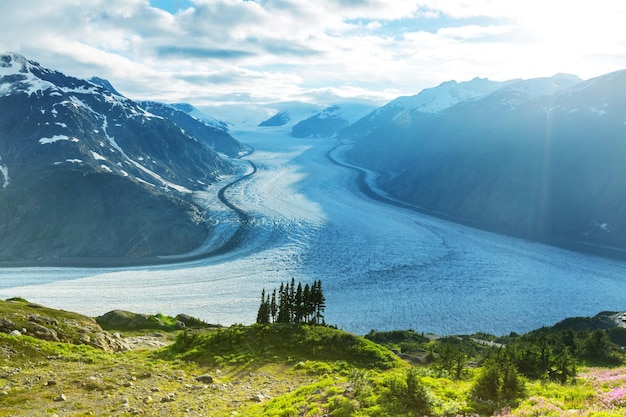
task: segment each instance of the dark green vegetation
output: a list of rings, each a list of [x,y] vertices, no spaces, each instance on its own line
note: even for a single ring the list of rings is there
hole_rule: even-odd
[[[571,319],[524,335],[512,334],[501,338],[484,334],[440,338],[411,331],[371,332],[364,338],[331,327],[298,323],[280,323],[216,327],[185,315],[174,317],[115,311],[94,319],[74,313],[46,308],[18,298],[0,302],[0,416],[89,415],[132,416],[232,416],[234,411],[243,416],[493,416],[559,416],[579,410],[575,415],[617,417],[626,403],[626,377],[623,351],[614,343],[619,315],[605,312],[595,317]],[[106,345],[91,343],[97,340],[117,341]]]
[[[379,369],[388,369],[399,363],[398,359],[386,348],[360,337],[329,327],[277,323],[272,325],[234,326],[209,332],[182,332],[170,348],[171,352],[184,358],[213,364],[232,363],[272,362],[276,360],[301,361],[310,360],[328,362],[342,361],[352,366]]]
[[[168,316],[158,313],[154,315],[142,314],[119,310],[114,310],[95,318],[97,322],[104,330],[113,331],[119,331],[154,330],[171,331],[194,328],[217,328],[222,326],[212,325],[208,324],[196,318],[184,314],[180,314],[175,317]]]
[[[264,288],[261,295],[261,301],[257,315],[257,324],[280,323],[306,323],[318,325],[324,325],[325,298],[323,293],[321,280],[316,280],[310,287],[308,283],[303,287],[299,281],[296,289],[295,279],[293,277],[290,284],[283,283],[278,290],[274,289],[271,295],[265,293]]]

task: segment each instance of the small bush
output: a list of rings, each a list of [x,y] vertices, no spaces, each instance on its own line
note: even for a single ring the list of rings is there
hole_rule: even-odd
[[[390,395],[393,401],[401,410],[413,412],[420,416],[425,415],[429,415],[432,411],[434,401],[432,395],[426,387],[421,381],[416,370],[412,368],[407,370],[403,378],[396,377],[391,380],[389,386]]]
[[[329,412],[329,416],[334,417],[349,417],[353,415],[357,408],[354,401],[344,397],[340,396],[335,397],[331,398],[328,408]]]

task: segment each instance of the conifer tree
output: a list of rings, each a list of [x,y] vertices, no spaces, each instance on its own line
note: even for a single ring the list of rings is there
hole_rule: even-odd
[[[295,322],[295,311],[296,307],[295,294],[295,278],[292,277],[291,282],[289,288],[289,311],[290,313],[289,322]]]
[[[315,315],[314,319],[316,324],[325,324],[324,318],[325,302],[325,298],[323,294],[321,279],[314,282],[312,289],[312,295],[314,307]]]
[[[305,284],[305,286],[303,292],[303,308],[304,314],[303,321],[306,323],[310,322],[313,312],[312,304],[311,299],[311,293],[309,284]]]
[[[304,310],[303,293],[303,289],[301,283],[298,283],[297,289],[295,294],[294,303],[294,322],[298,323],[302,322],[304,317]]]
[[[308,283],[303,287],[300,282],[296,283],[293,277],[290,283],[281,283],[278,291],[274,289],[271,296],[263,290],[261,296],[261,303],[257,315],[257,323],[263,324],[268,323],[294,323],[325,324],[324,316],[325,304],[325,298],[323,294],[321,280],[316,280],[310,287]]]
[[[270,323],[270,311],[268,297],[267,299],[263,288],[261,296],[261,303],[258,310],[256,323],[261,324],[266,324]]]
[[[272,293],[270,304],[270,314],[272,322],[276,322],[278,313],[278,306],[276,300],[276,289],[274,289]]]
[[[278,313],[276,322],[283,323],[289,323],[291,320],[291,308],[289,300],[289,286],[281,284],[279,292],[279,302]]]

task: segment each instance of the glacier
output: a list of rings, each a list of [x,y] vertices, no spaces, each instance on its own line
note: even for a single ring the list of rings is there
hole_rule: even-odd
[[[247,214],[241,240],[229,251],[193,261],[128,268],[0,268],[0,298],[20,296],[37,303],[96,316],[117,308],[144,313],[189,314],[214,324],[252,323],[255,319],[262,288],[271,289],[293,278],[307,283],[321,278],[327,300],[326,322],[362,335],[370,330],[410,329],[444,335],[482,331],[497,334],[523,332],[573,316],[590,316],[604,310],[625,310],[626,262],[583,254],[474,229],[368,198],[358,189],[355,170],[333,163],[328,154],[340,162],[345,146],[334,140],[293,139],[286,127],[242,130],[233,134],[256,149],[241,162],[242,173],[251,174],[250,162],[257,171],[224,190],[228,201]],[[198,251],[209,250],[228,240],[241,223],[236,215],[215,198],[216,186],[196,195],[212,213],[208,221],[220,226],[220,232]]]

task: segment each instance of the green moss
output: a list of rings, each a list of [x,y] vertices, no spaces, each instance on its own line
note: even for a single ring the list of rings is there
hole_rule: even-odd
[[[344,361],[351,365],[379,369],[387,369],[398,365],[400,361],[391,351],[364,338],[335,329],[326,327],[288,324],[273,324],[271,325],[233,326],[229,328],[193,333],[182,333],[171,347],[168,353],[190,360],[209,363],[223,362],[225,357],[231,360],[239,358],[241,363],[250,360],[272,361],[276,359],[294,361]]]

